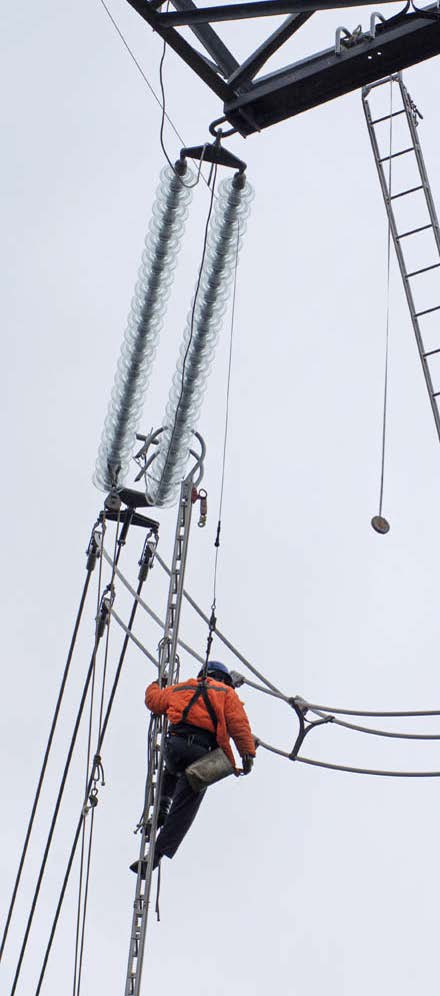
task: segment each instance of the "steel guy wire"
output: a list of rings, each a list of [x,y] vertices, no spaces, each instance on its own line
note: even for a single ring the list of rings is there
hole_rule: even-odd
[[[6,921],[0,949],[0,961],[3,954],[6,942],[27,852],[40,796],[43,785],[48,762],[66,685],[77,637],[94,565],[87,568],[87,573],[82,592],[63,674],[46,747],[29,820],[12,895]],[[106,527],[102,522],[103,530]]]

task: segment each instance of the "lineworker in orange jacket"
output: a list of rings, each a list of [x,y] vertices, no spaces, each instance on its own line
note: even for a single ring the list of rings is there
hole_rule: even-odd
[[[233,739],[242,760],[242,769],[245,776],[251,772],[255,755],[255,743],[245,710],[232,685],[232,679],[225,665],[214,661],[208,665],[206,681],[202,681],[203,671],[194,679],[161,689],[157,681],[147,687],[145,697],[146,706],[156,715],[166,715],[170,723],[165,746],[165,765],[157,824],[161,829],[156,841],[154,867],[158,866],[162,856],[173,857],[193,822],[206,790],[194,793],[184,773],[190,764],[218,746],[222,748],[237,772],[229,738]],[[130,868],[137,873],[140,862],[136,861]],[[146,877],[146,859],[142,864],[142,877]]]

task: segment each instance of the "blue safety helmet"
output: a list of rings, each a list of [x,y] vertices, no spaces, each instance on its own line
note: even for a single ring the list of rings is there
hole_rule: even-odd
[[[210,661],[207,670],[207,676],[214,678],[232,686],[232,679],[228,668],[222,663],[218,661]],[[201,677],[204,669],[202,668],[197,677]]]

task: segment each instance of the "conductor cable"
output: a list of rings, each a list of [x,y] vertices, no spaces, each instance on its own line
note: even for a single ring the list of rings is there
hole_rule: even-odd
[[[73,632],[50,729],[30,816],[18,868],[0,947],[0,961],[3,955],[23,869],[30,840],[35,817],[43,785],[57,723],[63,699],[84,608],[92,574],[97,558],[100,554],[97,544],[101,546],[105,529],[105,519],[102,520],[102,532],[98,532],[99,518],[93,528],[88,549],[87,572],[74,625]]]

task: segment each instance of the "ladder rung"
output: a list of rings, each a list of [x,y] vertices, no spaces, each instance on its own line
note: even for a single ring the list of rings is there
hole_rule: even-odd
[[[411,147],[381,158],[379,160],[380,164],[381,163],[408,153],[414,151],[414,146]]]
[[[431,308],[421,311],[423,312],[416,313],[415,316],[417,318],[427,314],[435,311],[440,310],[440,306],[436,306]]]
[[[390,200],[393,200],[417,191],[423,189],[423,184],[410,188],[408,188],[408,189],[396,194],[392,195],[391,194]]]
[[[397,240],[400,240],[408,236],[428,229],[433,227],[431,223],[428,224],[408,231],[401,234],[397,236]]]
[[[427,272],[435,268],[436,268],[440,267],[440,263],[437,263],[417,270],[410,273],[406,274],[407,278],[409,278],[422,273]]]
[[[434,398],[439,396],[440,394],[440,392],[436,392],[432,394],[433,399]]]
[[[391,118],[398,116],[405,113],[405,109],[401,110],[393,113],[379,118],[372,121],[371,122],[372,125],[376,125],[376,124],[390,119]]]
[[[438,348],[424,353],[423,356],[425,358],[440,353],[440,348]]]

